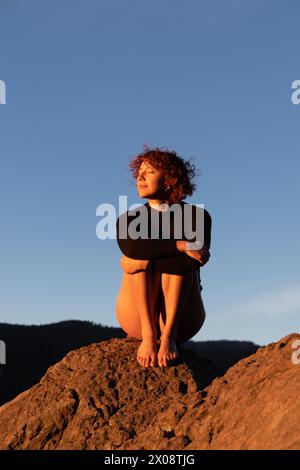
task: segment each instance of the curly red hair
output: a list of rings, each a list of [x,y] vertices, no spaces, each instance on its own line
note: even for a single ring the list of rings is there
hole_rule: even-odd
[[[137,179],[140,166],[141,166],[142,162],[148,163],[155,168],[164,170],[166,186],[170,186],[170,191],[165,190],[168,194],[168,198],[171,204],[180,201],[188,196],[191,196],[196,189],[196,185],[190,181],[196,176],[195,165],[183,159],[174,151],[158,147],[150,149],[146,143],[143,147],[144,151],[136,156],[130,161],[129,166],[131,172],[134,178]]]

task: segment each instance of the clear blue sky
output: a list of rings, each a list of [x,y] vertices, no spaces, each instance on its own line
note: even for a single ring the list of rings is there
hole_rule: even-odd
[[[147,202],[139,198],[128,169],[128,159],[142,150],[143,144],[169,147],[187,159],[192,157],[201,174],[196,180],[198,188],[188,203],[203,203],[213,218],[211,257],[201,274],[207,318],[203,329],[192,339],[240,339],[265,344],[299,329],[300,293],[299,207],[300,141],[299,136],[300,106],[291,103],[291,83],[300,78],[299,59],[300,42],[299,23],[300,6],[298,1],[171,0],[55,0],[0,0],[0,79],[6,82],[6,105],[0,105],[0,204],[1,216],[0,275],[0,322],[40,324],[70,319],[86,320],[119,327],[115,314],[115,304],[121,281],[120,252],[116,240],[99,240],[96,236],[96,207],[105,202],[118,206],[118,195],[127,195],[129,204]]]

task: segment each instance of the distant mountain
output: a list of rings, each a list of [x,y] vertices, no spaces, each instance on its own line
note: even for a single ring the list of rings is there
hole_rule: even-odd
[[[57,323],[42,325],[21,325],[0,323],[0,339],[4,341],[6,345],[6,365],[0,366],[0,405],[10,400],[26,389],[38,382],[45,373],[49,366],[54,364],[59,361],[70,351],[81,347],[82,346],[116,337],[117,338],[123,338],[127,336],[125,332],[120,328],[107,327],[87,321],[70,320]]]

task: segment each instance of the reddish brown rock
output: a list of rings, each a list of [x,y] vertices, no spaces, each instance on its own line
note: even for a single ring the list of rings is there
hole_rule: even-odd
[[[206,387],[217,375],[205,358],[199,362],[194,354],[188,351],[182,353],[183,362],[171,367],[163,368],[158,367],[145,369],[136,361],[136,354],[140,342],[130,338],[125,338],[99,342],[70,352],[60,362],[49,368],[40,382],[0,408],[0,449],[116,449],[144,431],[159,413],[167,409],[178,397],[194,393],[197,389]]]
[[[136,354],[139,342],[131,338],[111,340],[93,344],[70,352],[60,362],[49,368],[40,382],[0,408],[0,449],[175,449],[300,449],[300,410],[298,398],[300,387],[300,366],[292,362],[292,344],[300,335],[294,333],[277,342],[261,348],[255,354],[240,361],[222,377],[216,378],[216,373],[208,360],[198,358],[191,352],[182,348],[180,361],[175,365],[164,368],[157,367],[145,369],[136,361]]]

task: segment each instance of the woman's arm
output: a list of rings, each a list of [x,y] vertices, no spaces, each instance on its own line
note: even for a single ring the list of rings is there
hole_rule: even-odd
[[[143,271],[154,271],[163,272],[169,274],[184,274],[188,272],[196,270],[201,266],[200,262],[186,255],[181,257],[180,258],[176,256],[164,258],[153,260],[139,260],[130,258],[124,255],[122,255],[120,262],[120,266],[122,267],[123,271],[129,274],[132,274]]]
[[[156,270],[160,272],[164,272],[170,274],[183,274],[190,271],[198,270],[199,268],[207,263],[210,257],[211,233],[212,223],[212,219],[208,211],[204,208],[204,237],[203,246],[199,249],[195,250],[187,249],[188,245],[186,247],[186,241],[182,240],[176,240],[177,250],[184,256],[169,256],[169,257],[151,260],[147,268],[150,270]],[[195,224],[195,212],[193,212],[193,224]]]
[[[174,256],[170,257],[151,260],[149,261],[149,265],[147,266],[147,270],[170,274],[176,274],[180,275],[192,271],[197,270],[201,265],[200,261],[194,259],[186,254],[183,253],[183,256]]]
[[[120,262],[120,264],[124,272],[129,273],[127,274],[132,274],[143,271],[148,270],[148,266],[150,262],[150,260],[138,260],[130,258],[124,255],[122,255]]]
[[[177,245],[179,245],[179,249],[183,252],[184,256],[179,257],[177,256],[170,257],[157,259],[149,261],[149,265],[147,266],[147,270],[153,270],[170,274],[184,274],[191,271],[197,270],[208,262],[210,255],[208,247],[205,245],[199,250],[185,250],[185,241],[177,241]]]
[[[120,248],[125,257],[142,261],[151,260],[151,263],[142,264],[148,270],[155,270],[172,274],[179,274],[195,270],[202,266],[207,262],[210,255],[209,250],[211,242],[211,234],[212,220],[210,215],[206,209],[199,209],[204,211],[204,240],[203,247],[199,250],[187,250],[184,241],[173,239],[169,240],[163,239],[138,239],[132,240],[128,235],[128,229],[126,239],[119,238],[119,224],[121,217],[125,217],[126,213],[122,214],[117,220],[116,226],[117,230],[117,240]],[[195,220],[196,214],[195,209],[193,212],[193,225],[196,226]],[[130,217],[127,210],[127,230],[130,221]],[[131,264],[130,269],[134,269],[135,264]],[[193,208],[199,210],[195,205]],[[131,263],[127,259],[127,264]]]
[[[183,240],[177,240],[176,242],[177,250],[184,256],[169,256],[169,257],[151,260],[146,269],[162,272],[169,274],[183,274],[190,271],[198,270],[199,268],[207,263],[210,257],[211,234],[212,224],[212,219],[208,211],[204,208],[204,240],[203,245],[200,249],[194,250],[187,249],[186,242]],[[193,213],[195,219],[195,213]]]
[[[184,256],[180,257],[176,256],[151,260],[136,260],[123,255],[121,259],[120,264],[124,272],[131,274],[142,271],[156,271],[169,274],[184,274],[191,271],[197,270],[202,266],[204,266],[210,257],[209,250],[205,247],[199,250],[195,251],[186,250]],[[186,242],[177,241],[177,245],[179,244],[180,249],[182,252]]]

